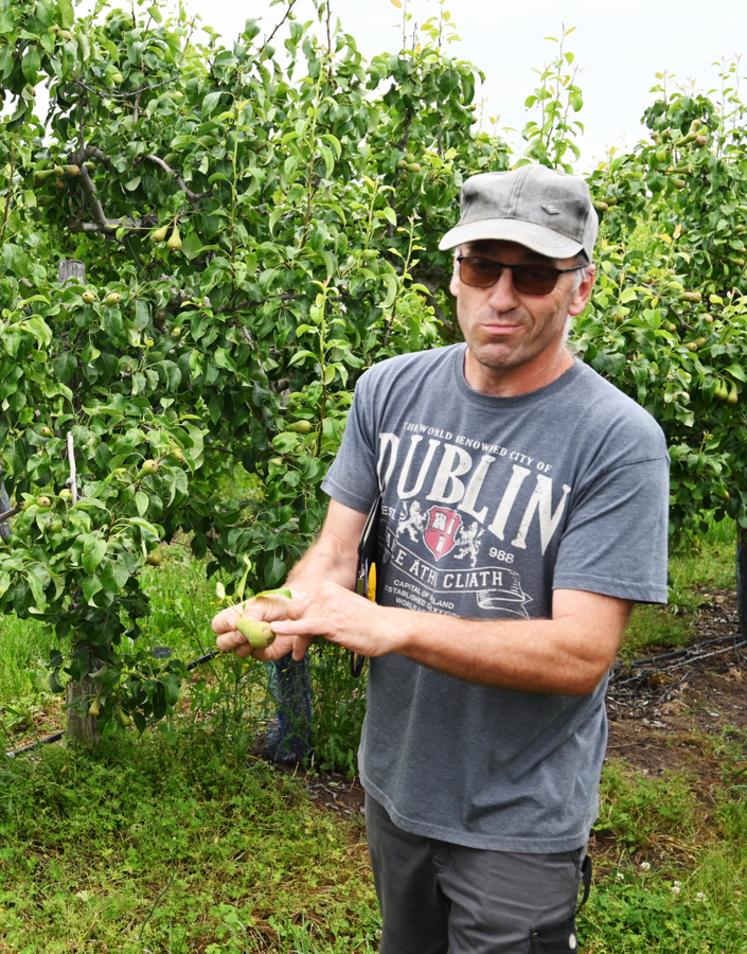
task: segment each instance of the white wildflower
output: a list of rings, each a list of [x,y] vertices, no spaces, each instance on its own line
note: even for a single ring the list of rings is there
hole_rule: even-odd
[[[648,861],[644,861],[640,863],[640,865],[641,870],[648,871],[651,869],[651,865]]]

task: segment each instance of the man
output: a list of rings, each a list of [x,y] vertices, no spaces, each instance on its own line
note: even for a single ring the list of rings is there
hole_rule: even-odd
[[[576,949],[573,921],[584,849],[597,807],[597,787],[606,741],[605,686],[633,601],[666,601],[667,455],[662,432],[646,412],[575,358],[566,343],[568,322],[585,307],[592,289],[597,219],[584,181],[532,165],[510,172],[476,175],[462,187],[462,219],[440,244],[457,250],[451,286],[465,343],[384,361],[361,376],[340,452],[323,485],[332,498],[323,531],[289,578],[296,598],[249,604],[247,611],[271,620],[278,638],[266,655],[302,657],[312,638],[321,637],[369,658],[368,706],[359,755],[371,856],[383,920],[383,954],[522,954]],[[378,606],[352,593],[358,536],[377,493],[381,498]],[[218,646],[247,656],[249,648],[234,630],[238,607],[217,615]]]

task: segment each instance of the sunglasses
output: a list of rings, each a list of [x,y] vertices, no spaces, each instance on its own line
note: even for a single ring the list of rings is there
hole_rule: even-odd
[[[489,288],[497,282],[505,269],[511,270],[513,286],[519,293],[531,295],[545,295],[550,293],[554,288],[560,275],[587,267],[587,262],[567,268],[558,268],[542,264],[517,264],[511,265],[472,255],[465,256],[459,255],[457,259],[459,266],[459,275],[462,282],[470,287]]]

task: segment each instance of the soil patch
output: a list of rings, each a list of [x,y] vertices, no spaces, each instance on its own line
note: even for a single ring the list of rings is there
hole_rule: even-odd
[[[721,591],[709,595],[701,608],[696,625],[696,638],[686,650],[671,651],[652,649],[651,655],[626,667],[617,667],[609,688],[607,702],[610,730],[608,755],[623,757],[642,772],[659,775],[672,769],[700,774],[706,784],[717,767],[712,742],[714,738],[744,738],[747,727],[747,707],[744,702],[747,686],[747,641],[739,635],[735,593]]]

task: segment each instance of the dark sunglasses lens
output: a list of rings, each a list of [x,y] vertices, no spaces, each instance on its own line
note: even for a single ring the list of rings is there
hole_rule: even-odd
[[[474,257],[464,257],[459,259],[460,275],[462,281],[469,286],[485,288],[492,286],[499,278],[505,267],[511,268],[513,283],[517,291],[524,294],[543,295],[553,291],[559,273],[552,267],[540,265],[523,265],[505,266],[489,259]]]
[[[487,259],[464,257],[459,262],[461,279],[466,284],[475,287],[488,287],[498,281],[503,267]]]
[[[516,288],[520,293],[543,295],[552,291],[557,281],[558,273],[554,268],[546,266],[519,265],[513,267],[513,281]]]

